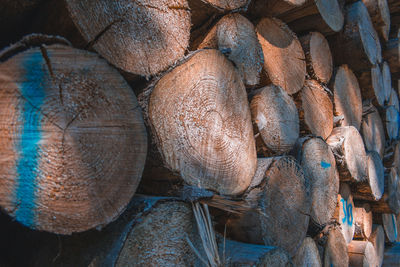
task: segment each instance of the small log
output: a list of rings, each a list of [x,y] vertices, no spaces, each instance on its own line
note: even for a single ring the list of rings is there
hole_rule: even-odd
[[[391,246],[385,249],[383,263],[382,267],[389,267],[398,266],[398,264],[400,261],[400,244],[398,243],[397,243],[393,245],[395,246]]]
[[[299,136],[299,119],[298,112],[292,98],[279,86],[271,85],[266,87],[261,88],[259,92],[252,98],[250,105],[253,123],[256,125],[259,132],[264,143],[265,148],[262,148],[266,154],[282,154],[291,150]]]
[[[345,18],[346,22],[342,32],[337,36],[335,37],[331,46],[334,58],[337,64],[348,64],[353,70],[358,72],[363,71],[368,71],[373,66],[381,62],[382,61],[381,48],[378,36],[373,26],[367,9],[362,1],[357,1],[357,2],[347,5]]]
[[[185,182],[206,189],[211,189],[224,194],[236,195],[247,189],[256,169],[256,153],[251,123],[251,117],[244,85],[231,62],[226,59],[223,54],[216,50],[210,49],[198,51],[192,54],[184,61],[157,81],[146,90],[146,94],[151,92],[148,101],[143,94],[143,105],[157,145],[167,167],[180,174]]]
[[[264,69],[270,81],[274,84],[280,86],[284,89],[291,95],[299,91],[303,86],[305,80],[306,70],[306,65],[304,52],[299,41],[294,33],[281,21],[275,18],[263,18],[257,25],[256,29],[257,35],[263,51],[264,59]]]
[[[384,156],[385,148],[385,131],[383,127],[382,121],[378,111],[369,101],[363,103],[363,114],[364,114],[361,126],[361,131],[366,149],[369,151],[374,151],[378,153],[382,160]]]
[[[386,236],[390,243],[391,242],[396,242],[398,237],[397,221],[396,216],[396,215],[392,213],[388,214],[387,213],[383,213],[382,215],[381,213],[382,219],[382,224],[386,234]]]
[[[398,174],[397,168],[391,167],[389,172],[385,178],[385,188],[384,193],[381,199],[377,202],[370,202],[371,206],[374,213],[391,213],[400,214],[400,180]]]
[[[81,34],[88,43],[88,47],[95,50],[112,64],[126,72],[147,77],[158,73],[166,69],[184,56],[189,44],[190,30],[190,12],[187,0],[181,0],[174,2],[167,1],[145,0],[130,2],[123,2],[116,4],[112,1],[90,1],[66,0],[67,6],[70,16]]]
[[[397,92],[392,88],[391,91],[388,104],[390,106],[396,107],[394,108],[399,112],[400,112],[399,99]]]
[[[321,267],[322,265],[321,260],[316,243],[315,242],[312,238],[308,237],[306,237],[303,241],[300,247],[297,251],[295,256],[293,258],[293,262],[294,266],[310,266]]]
[[[360,239],[364,240],[369,239],[370,235],[371,235],[373,222],[372,217],[372,212],[369,204],[366,203],[361,206],[355,206],[354,209],[354,217],[355,225],[354,238],[356,239]]]
[[[305,176],[309,179],[311,188],[310,192],[311,200],[311,212],[310,214],[311,220],[319,225],[324,225],[328,223],[332,217],[337,204],[337,196],[339,189],[339,178],[337,174],[335,158],[329,146],[320,138],[313,138],[307,137],[305,138],[299,138],[295,147],[295,153],[298,163],[302,166]]]
[[[377,258],[376,253],[375,255],[375,250],[371,242],[367,241],[359,241],[353,240],[348,246],[349,262],[349,266],[359,267],[368,266],[376,266]]]
[[[327,241],[324,247],[324,265],[322,266],[328,267],[332,266],[339,267],[348,267],[349,263],[349,259],[348,252],[347,243],[344,237],[340,228],[334,227],[329,232],[328,236]]]
[[[384,93],[385,97],[385,102],[387,102],[389,101],[392,88],[391,72],[389,64],[385,61],[384,61],[381,68],[382,70],[383,88]]]
[[[332,57],[328,42],[322,34],[318,32],[312,32],[300,38],[301,43],[306,57],[307,67],[307,71],[311,78],[315,79],[321,82],[326,84],[329,82],[332,75],[333,68]]]
[[[250,0],[201,0],[216,8],[220,10],[227,11],[235,10],[246,6],[249,4]]]
[[[396,139],[397,139],[399,131],[399,119],[400,115],[399,113],[394,106],[387,106],[384,111],[385,118],[385,122],[386,136],[388,140],[392,141]]]
[[[345,127],[338,127],[334,128],[331,134],[326,141],[331,148],[335,156],[340,179],[342,181],[351,181],[360,182],[367,181],[367,156],[364,148],[364,144],[362,138],[357,129],[352,126]]]
[[[142,117],[135,95],[122,76],[105,61],[95,54],[61,45],[42,45],[19,53],[0,64],[0,85],[1,89],[0,102],[0,132],[2,136],[0,143],[0,153],[5,157],[0,164],[0,206],[12,217],[24,225],[33,229],[65,234],[84,231],[95,227],[101,228],[118,217],[124,210],[135,192],[141,178],[147,151],[147,136]]]
[[[306,80],[303,89],[296,95],[294,99],[299,114],[300,126],[300,131],[301,135],[309,134],[310,133],[325,139],[330,135],[333,128],[333,105],[327,88],[320,84],[315,80]]]
[[[376,266],[382,266],[383,259],[384,255],[385,243],[385,234],[382,225],[380,225],[374,224],[372,230],[371,236],[369,237],[368,241],[372,243],[374,247],[377,261],[376,262]]]
[[[377,201],[381,199],[383,195],[384,191],[384,182],[385,178],[384,171],[384,167],[381,159],[378,153],[374,151],[367,152],[367,165],[368,177],[367,181],[366,181],[353,185],[354,191],[353,195],[354,199],[359,199],[373,201]]]
[[[358,131],[361,125],[362,115],[362,102],[360,88],[356,77],[350,68],[346,65],[342,65],[337,69],[332,88],[333,88],[334,92],[334,116],[343,116],[343,120],[341,122],[341,126],[354,126]]]
[[[340,187],[339,193],[337,197],[338,199],[336,208],[333,217],[339,224],[344,238],[347,244],[351,242],[353,238],[355,229],[354,212],[354,208],[353,197],[352,197],[349,185],[342,183]]]
[[[227,55],[230,60],[233,61],[241,76],[245,85],[253,86],[259,83],[260,79],[260,74],[263,64],[263,55],[260,43],[258,41],[253,24],[239,13],[227,14],[211,29],[198,47],[198,49],[207,48],[205,47],[218,49]]]
[[[372,100],[373,104],[377,106],[384,107],[386,99],[385,87],[383,80],[383,74],[379,65],[374,65],[370,71],[364,72],[359,75],[358,79],[361,91],[362,98],[366,100]]]
[[[370,16],[375,29],[383,39],[387,41],[389,37],[390,23],[390,14],[389,7],[387,1],[388,0],[362,0],[363,4],[364,3],[368,10],[368,12]]]

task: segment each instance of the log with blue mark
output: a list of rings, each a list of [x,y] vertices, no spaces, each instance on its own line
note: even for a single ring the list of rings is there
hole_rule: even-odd
[[[31,227],[35,226],[35,211],[37,198],[36,193],[38,185],[37,179],[40,174],[39,168],[40,152],[40,143],[42,138],[41,129],[41,123],[42,117],[39,111],[44,101],[45,95],[44,85],[45,81],[44,61],[40,51],[36,51],[31,55],[23,60],[23,67],[25,71],[25,76],[22,83],[18,84],[19,89],[23,99],[23,103],[20,108],[19,120],[22,124],[21,128],[19,144],[17,144],[17,151],[19,151],[19,156],[17,160],[16,167],[17,176],[14,197],[16,208],[15,215],[15,219],[26,226]]]
[[[320,163],[321,167],[325,169],[331,167],[331,164],[324,161],[321,161]]]
[[[397,240],[398,235],[396,222],[395,217],[394,213],[393,215],[392,213],[392,222],[394,230],[395,238],[393,239]]]

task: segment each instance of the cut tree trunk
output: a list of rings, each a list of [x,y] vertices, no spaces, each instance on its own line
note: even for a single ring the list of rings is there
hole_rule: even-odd
[[[386,99],[385,87],[383,80],[383,74],[379,65],[374,65],[370,71],[364,72],[359,75],[358,79],[361,91],[362,98],[365,100],[372,100],[373,104],[377,106],[384,107]]]
[[[355,127],[351,126],[346,127],[338,127],[334,128],[331,134],[326,141],[331,148],[335,156],[338,170],[339,172],[339,177],[341,181],[347,181],[362,182],[367,181],[367,156],[364,148],[364,144],[361,136]]]
[[[301,7],[305,4],[307,0],[254,0],[250,2],[250,3],[248,12],[250,16],[256,19],[267,16],[276,16],[282,14],[291,10],[297,7]]]
[[[1,89],[0,102],[0,131],[2,135],[0,147],[1,154],[6,156],[0,163],[1,208],[20,223],[34,229],[64,234],[84,231],[95,227],[100,228],[117,218],[123,211],[135,192],[140,180],[145,162],[147,147],[147,136],[142,117],[135,95],[119,73],[95,54],[61,45],[42,46],[19,53],[0,64],[0,85]]]
[[[339,223],[344,238],[347,244],[350,243],[353,238],[355,229],[354,212],[353,214],[354,208],[353,197],[352,197],[349,185],[342,183],[340,189],[338,196],[337,206],[335,210],[333,218]]]
[[[211,29],[199,45],[197,49],[208,48],[218,49],[225,54],[226,54],[229,59],[234,62],[245,84],[249,86],[253,86],[258,84],[260,80],[260,74],[263,64],[263,55],[260,43],[257,38],[253,24],[239,13],[233,13],[225,16]]]
[[[388,213],[385,213],[381,214],[382,217],[382,222],[381,222],[385,231],[387,239],[390,241],[388,242],[396,242],[398,235],[397,222],[395,214],[391,213],[387,214]],[[378,215],[379,216],[381,215],[380,214]]]
[[[361,127],[361,131],[366,149],[369,151],[374,151],[378,153],[382,160],[384,156],[385,148],[385,131],[383,127],[382,121],[378,111],[374,106],[367,101],[363,103],[363,114],[364,114]]]
[[[383,195],[384,191],[384,182],[385,178],[384,171],[384,167],[381,159],[378,153],[374,151],[367,152],[367,168],[368,174],[367,181],[359,183],[357,183],[352,187],[354,187],[353,194],[354,199],[359,199],[373,201],[377,201],[381,199]]]
[[[339,35],[335,37],[331,46],[336,64],[348,64],[353,70],[358,72],[363,71],[368,71],[372,66],[382,62],[381,48],[378,36],[373,26],[367,9],[361,0],[351,4],[346,7],[346,23],[343,30]]]
[[[362,0],[363,4],[364,3],[368,10],[368,12],[370,16],[375,29],[383,39],[387,41],[389,37],[390,25],[390,14],[389,7],[387,1],[388,0]]]
[[[399,99],[397,92],[392,88],[391,91],[388,104],[390,106],[394,106],[397,111],[400,112]]]
[[[385,61],[384,61],[381,68],[382,70],[383,88],[385,98],[385,102],[387,102],[389,101],[392,88],[392,84],[390,67],[388,63]]]
[[[318,32],[312,32],[300,38],[301,43],[306,57],[307,67],[307,71],[311,78],[315,79],[321,82],[326,84],[329,82],[332,75],[333,68],[332,57],[328,42],[322,34]]]
[[[386,136],[388,140],[393,141],[393,140],[397,139],[399,131],[399,113],[394,106],[387,106],[384,111],[385,118],[385,122]]]
[[[136,1],[126,1],[119,3],[112,1],[92,1],[66,0],[68,11],[73,21],[81,34],[88,43],[88,47],[95,50],[113,65],[129,73],[145,76],[150,76],[166,69],[184,56],[189,44],[190,30],[190,12],[187,0],[169,1],[144,0]]]
[[[383,162],[384,162],[385,169],[386,168],[390,168],[394,167],[397,169],[395,170],[400,170],[400,143],[398,142],[394,142],[396,143],[392,143],[392,145],[386,148]]]
[[[383,259],[384,255],[385,243],[385,234],[382,225],[380,225],[374,224],[373,226],[371,235],[368,240],[369,241],[373,244],[375,251],[377,261],[375,266],[382,266]]]
[[[325,139],[331,134],[333,127],[333,105],[330,97],[328,93],[329,90],[324,86],[320,84],[315,80],[306,80],[304,86],[300,92],[296,95],[294,99],[298,110],[300,123],[300,131],[301,135],[309,134],[310,133]]]
[[[298,112],[292,98],[279,86],[271,85],[262,88],[255,94],[251,101],[250,107],[252,116],[253,123],[257,126],[258,131],[264,143],[262,149],[265,154],[282,154],[290,151],[294,145],[299,135],[299,119]]]
[[[383,57],[388,63],[393,74],[394,73],[400,73],[400,47],[399,43],[400,37],[400,28],[396,37],[389,40],[384,45],[382,53]]]
[[[371,242],[367,241],[358,241],[354,240],[348,245],[349,261],[349,266],[359,267],[370,266],[376,266],[374,265],[377,261],[377,257],[375,253],[375,250]]]
[[[315,242],[312,238],[308,237],[306,237],[303,241],[301,246],[300,247],[297,251],[295,256],[293,258],[293,262],[294,266],[308,266],[321,267],[322,265],[321,260],[316,243]]]
[[[290,94],[293,94],[299,91],[303,86],[306,74],[306,64],[304,52],[299,41],[294,33],[281,21],[275,18],[263,18],[257,25],[256,29],[257,35],[263,51],[264,59],[264,69],[270,81],[274,84],[280,86]]]
[[[324,267],[328,267],[332,266],[339,267],[348,267],[349,261],[347,243],[339,227],[333,227],[329,232],[328,236],[327,241],[324,247]]]
[[[370,237],[372,230],[373,221],[372,218],[372,212],[369,204],[366,203],[361,206],[357,207],[356,205],[354,208],[354,215],[355,227],[354,238],[366,240]]]
[[[256,153],[250,113],[245,88],[232,63],[225,58],[223,54],[216,50],[210,49],[198,51],[194,53],[174,69],[167,73],[146,90],[142,96],[142,101],[155,141],[166,164],[172,171],[180,173],[185,182],[206,189],[211,189],[220,193],[232,195],[242,193],[248,187],[256,169]],[[145,97],[150,93],[149,100]]]
[[[295,147],[295,153],[298,163],[302,166],[305,176],[309,179],[311,190],[311,212],[310,214],[311,220],[319,225],[324,225],[328,223],[332,217],[337,204],[337,196],[339,189],[339,179],[336,168],[336,164],[334,156],[329,146],[320,138],[313,138],[308,137],[304,138],[300,138]]]
[[[397,168],[391,167],[389,172],[385,178],[385,188],[383,196],[378,202],[370,202],[371,206],[374,213],[391,213],[400,214],[400,180],[398,174]]]
[[[235,10],[241,8],[245,7],[251,1],[249,0],[200,0],[203,1],[209,4],[215,8],[220,10],[227,11]]]
[[[334,96],[334,115],[339,117],[342,116],[341,126],[354,126],[358,131],[360,128],[362,117],[362,101],[360,89],[358,82],[356,77],[350,68],[346,65],[342,65],[337,69],[336,74],[334,78],[333,84]]]

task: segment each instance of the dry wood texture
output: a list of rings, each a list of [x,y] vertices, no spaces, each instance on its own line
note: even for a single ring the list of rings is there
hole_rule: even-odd
[[[394,106],[397,111],[399,112],[400,110],[399,102],[399,98],[397,93],[392,87],[391,91],[388,104],[390,106]]]
[[[381,69],[379,65],[374,65],[370,71],[364,72],[359,75],[358,79],[363,99],[368,99],[372,101],[376,106],[384,107],[386,99],[385,87],[383,80],[383,75]]]
[[[341,184],[339,193],[337,197],[338,198],[337,205],[333,218],[339,223],[344,238],[347,244],[350,243],[353,238],[355,229],[354,212],[354,206],[353,199],[349,185],[345,184]]]
[[[376,258],[376,266],[382,266],[383,259],[384,255],[385,243],[385,234],[382,225],[378,225],[374,224],[370,238],[367,240],[370,241],[373,245],[375,250]]]
[[[383,90],[385,98],[385,102],[387,102],[389,101],[392,88],[392,84],[390,67],[388,63],[385,61],[384,61],[381,68],[382,70],[383,88]]]
[[[365,5],[367,8],[371,18],[373,25],[377,32],[381,35],[383,39],[387,41],[389,37],[390,23],[390,13],[388,5],[387,0],[362,0],[362,1]]]
[[[399,76],[400,70],[400,47],[399,42],[400,38],[400,29],[399,29],[396,37],[389,40],[384,44],[382,54],[383,58],[387,61],[393,74],[396,74],[396,76]],[[397,77],[398,80],[400,77]]]
[[[389,172],[385,178],[385,185],[384,194],[381,199],[377,202],[371,202],[371,206],[374,213],[391,213],[400,214],[400,180],[398,174],[397,168],[391,167]]]
[[[394,106],[387,106],[384,112],[385,120],[386,138],[387,136],[388,140],[392,141],[398,138],[399,128],[400,127],[399,122],[400,122],[399,118],[400,114],[399,113]]]
[[[363,113],[364,115],[362,120],[361,129],[363,139],[365,146],[368,151],[373,151],[377,152],[382,159],[384,155],[385,147],[385,133],[382,122],[381,118],[377,109],[373,105],[368,102],[363,102]]]
[[[117,218],[125,208],[137,188],[143,170],[147,147],[147,138],[140,110],[133,92],[119,74],[104,61],[94,54],[60,45],[53,45],[28,50],[11,58],[0,65],[0,85],[1,89],[0,102],[0,130],[2,134],[0,150],[4,158],[0,164],[1,205],[4,210],[18,221],[30,228],[65,234],[82,231],[95,227],[100,227]]]
[[[348,267],[349,261],[347,243],[340,229],[335,227],[330,230],[328,236],[327,241],[324,247],[324,265],[322,266]]]
[[[397,220],[395,214],[391,213],[383,213],[382,215],[381,213],[382,219],[382,224],[386,234],[386,236],[390,243],[391,242],[396,242],[396,241],[398,237]]]
[[[354,209],[354,219],[355,227],[354,238],[359,239],[367,239],[370,237],[372,230],[372,212],[370,207],[369,204],[365,204],[359,207],[355,206]]]
[[[306,72],[306,65],[304,52],[299,41],[294,33],[280,20],[273,18],[263,18],[257,25],[256,29],[257,35],[263,51],[264,59],[264,69],[270,81],[276,85],[280,86],[290,94],[294,94],[300,90],[304,84]]]
[[[383,267],[392,267],[398,265],[398,264],[400,261],[400,246],[398,243],[393,246],[394,247],[389,247],[386,249],[385,250],[384,254]]]
[[[367,180],[367,156],[364,148],[364,144],[362,138],[357,129],[352,126],[346,127],[338,127],[334,128],[331,134],[326,141],[331,148],[335,156],[338,169],[340,176],[340,181],[351,181],[362,182]]]
[[[376,266],[377,258],[375,252],[375,250],[371,242],[365,241],[358,241],[354,240],[348,245],[349,261],[349,266],[359,267],[370,266]]]
[[[262,50],[257,38],[253,24],[243,16],[237,13],[233,13],[225,16],[211,29],[197,49],[205,48],[207,47],[217,49],[227,54],[229,59],[234,62],[245,84],[246,85],[253,86],[259,83],[260,79],[260,74],[263,64],[263,55]]]
[[[395,167],[396,169],[400,169],[400,144],[399,142],[395,142],[385,149],[385,152],[383,160],[385,168],[390,168]]]
[[[126,72],[146,76],[150,76],[164,70],[183,56],[189,44],[190,26],[190,13],[188,4],[186,0],[162,1],[149,0],[137,1],[124,1],[118,2],[101,0],[97,1],[90,1],[66,0],[67,5],[70,15],[76,26],[88,44],[112,64]]]
[[[250,114],[245,88],[233,65],[218,50],[200,50],[168,73],[155,83],[151,93],[148,105],[148,117],[161,154],[165,162],[170,169],[179,173],[187,183],[207,189],[212,189],[223,194],[237,194],[242,192],[248,187],[256,169],[256,154]]]
[[[201,0],[209,4],[218,9],[229,11],[227,10],[233,10],[238,9],[245,6],[249,3],[249,0]]]
[[[295,103],[291,97],[280,86],[270,85],[259,90],[252,99],[250,104],[252,119],[257,128],[266,147],[264,149],[266,153],[272,152],[271,154],[277,153],[280,154],[290,151],[294,145],[299,135],[299,118]]]
[[[315,242],[312,238],[308,237],[306,237],[303,241],[302,245],[300,247],[297,251],[295,256],[293,258],[293,264],[296,266],[310,266],[321,267],[322,265],[320,256]]]

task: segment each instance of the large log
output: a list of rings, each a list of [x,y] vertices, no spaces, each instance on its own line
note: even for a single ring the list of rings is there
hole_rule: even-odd
[[[370,208],[369,204],[366,203],[361,206],[355,206],[354,209],[354,221],[355,227],[354,238],[356,239],[360,239],[364,240],[369,239],[370,235],[371,235],[373,223],[372,216],[372,212]]]
[[[281,21],[275,18],[262,18],[256,27],[257,35],[263,51],[264,59],[264,69],[270,81],[276,85],[280,86],[290,94],[294,94],[300,90],[304,84],[306,72],[306,64],[304,52],[298,39],[294,33]]]
[[[346,65],[342,65],[336,70],[336,74],[334,78],[332,87],[334,91],[334,116],[342,116],[341,126],[354,126],[357,130],[360,128],[362,117],[362,101],[360,89],[358,82],[356,77],[350,68]]]
[[[253,86],[259,83],[260,79],[260,74],[263,64],[263,55],[260,43],[258,41],[253,24],[239,13],[225,15],[215,26],[214,25],[199,45],[197,49],[208,48],[218,49],[224,53],[226,53],[228,58],[233,61],[241,76],[245,85]]]
[[[333,227],[329,232],[327,240],[324,247],[324,267],[328,267],[332,266],[339,267],[348,267],[349,261],[347,243],[339,227]]]
[[[211,189],[224,194],[238,194],[247,189],[256,169],[256,153],[250,111],[244,86],[232,63],[225,58],[223,54],[216,50],[211,49],[194,52],[178,66],[167,73],[160,79],[151,85],[142,97],[142,101],[156,143],[167,167],[180,174],[187,183],[207,189]]]
[[[352,126],[346,127],[338,127],[334,128],[331,134],[326,141],[331,148],[335,156],[338,170],[339,172],[339,177],[341,181],[351,181],[360,182],[367,181],[367,156],[365,151],[364,144],[362,138],[357,129]]]
[[[189,44],[190,28],[190,12],[187,0],[180,0],[173,2],[167,0],[161,1],[149,0],[116,2],[112,1],[90,1],[66,0],[69,14],[79,31],[87,42],[89,47],[94,49],[113,65],[129,73],[145,76],[150,76],[166,69],[178,60],[183,57]]]
[[[382,160],[384,156],[385,148],[385,133],[382,122],[381,118],[377,109],[373,105],[368,102],[363,102],[363,118],[361,126],[361,131],[366,149],[369,151],[374,151],[378,153]]]
[[[10,215],[21,223],[33,229],[65,234],[87,230],[96,227],[100,228],[114,220],[120,215],[135,192],[142,174],[147,148],[147,137],[142,117],[135,95],[117,71],[96,55],[62,45],[42,46],[18,54],[0,64],[0,131],[2,135],[0,149],[3,159],[0,163],[0,206]]]
[[[370,238],[367,240],[369,241],[373,244],[375,251],[377,261],[376,262],[376,266],[382,266],[383,259],[384,255],[385,243],[385,234],[382,225],[378,225],[374,224]]]
[[[266,154],[282,154],[290,151],[294,145],[299,135],[299,119],[298,112],[292,98],[279,86],[271,85],[262,88],[255,94],[251,101],[250,106],[253,121],[262,139],[264,144],[262,148]]]
[[[305,175],[310,181],[311,212],[310,214],[311,220],[319,225],[324,225],[328,223],[332,217],[336,207],[337,201],[337,196],[339,189],[339,179],[336,168],[336,164],[334,156],[329,146],[320,138],[301,138],[297,141],[295,154],[298,162],[302,167]]]
[[[374,213],[391,213],[400,214],[400,180],[398,174],[397,168],[391,167],[389,172],[385,178],[385,188],[384,193],[381,199],[377,202],[370,202],[371,206]]]
[[[309,134],[310,133],[325,139],[330,135],[333,128],[333,105],[329,94],[329,90],[324,86],[320,84],[315,80],[306,80],[303,88],[294,98],[296,106],[298,110],[300,123],[300,131],[301,135]]]
[[[370,16],[375,29],[383,39],[387,41],[389,37],[390,23],[390,14],[389,7],[387,1],[388,0],[362,0],[363,4],[364,3],[368,10],[368,12]]]
[[[379,65],[374,65],[370,71],[364,72],[359,75],[358,79],[361,91],[362,99],[372,101],[373,104],[377,106],[384,107],[386,99],[385,87],[383,80],[383,74]]]
[[[348,245],[349,261],[349,266],[359,267],[368,266],[376,266],[377,258],[376,253],[375,255],[375,250],[371,242],[367,241],[358,241],[354,240]]]
[[[333,217],[340,225],[343,236],[345,239],[347,244],[350,243],[353,238],[355,229],[354,212],[353,214],[354,208],[353,197],[352,197],[349,185],[343,183],[341,184],[339,193],[337,197],[338,199],[336,208]]]
[[[310,266],[321,267],[322,265],[321,260],[316,243],[315,242],[312,238],[308,237],[306,237],[303,241],[300,247],[297,251],[295,256],[293,258],[293,264],[296,266]]]

